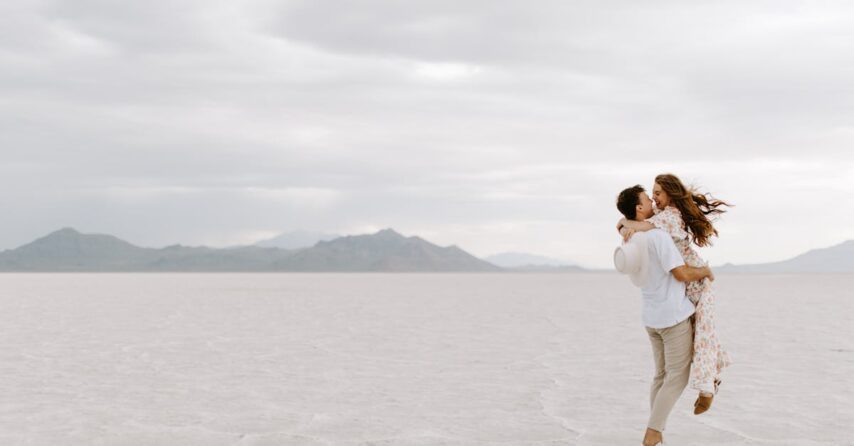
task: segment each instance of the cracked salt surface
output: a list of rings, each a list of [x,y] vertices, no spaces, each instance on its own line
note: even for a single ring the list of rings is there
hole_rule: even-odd
[[[650,348],[640,321],[640,296],[624,277],[610,274],[2,274],[0,286],[0,444],[247,445],[474,445],[638,445],[647,418],[647,393],[652,371]],[[734,358],[711,412],[697,418],[691,414],[694,395],[687,390],[671,416],[666,438],[672,445],[854,445],[854,329],[852,325],[854,275],[722,275],[718,279],[718,332]]]

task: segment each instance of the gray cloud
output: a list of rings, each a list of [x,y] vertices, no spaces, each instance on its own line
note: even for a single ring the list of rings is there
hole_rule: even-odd
[[[682,2],[399,2],[277,2],[16,2],[0,6],[0,204],[8,213],[0,247],[11,248],[61,226],[113,233],[141,244],[246,242],[258,234],[302,228],[344,232],[391,226],[484,255],[503,250],[533,251],[606,267],[612,243],[613,197],[619,189],[668,170],[693,180],[740,204],[720,225],[725,235],[707,256],[718,261],[764,261],[854,237],[840,222],[853,217],[841,204],[854,187],[851,117],[854,94],[848,84],[854,64],[851,48],[854,8],[843,2],[720,2],[702,5]],[[803,234],[783,244],[760,245],[755,231],[784,238],[793,230]]]

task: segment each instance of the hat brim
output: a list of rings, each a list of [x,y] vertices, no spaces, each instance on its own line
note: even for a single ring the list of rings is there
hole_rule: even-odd
[[[629,274],[630,279],[633,284],[638,287],[645,287],[648,278],[649,264],[649,256],[647,246],[646,234],[643,232],[638,232],[633,235],[629,241],[629,243],[637,243],[640,253],[639,259],[640,263],[640,268],[636,271]]]

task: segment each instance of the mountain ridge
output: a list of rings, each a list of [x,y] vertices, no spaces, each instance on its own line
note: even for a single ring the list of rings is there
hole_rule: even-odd
[[[256,242],[253,246],[266,247],[273,247],[285,249],[300,249],[314,246],[319,241],[326,241],[341,237],[339,235],[319,232],[300,230],[285,232],[274,237]]]
[[[328,241],[319,241],[313,247],[290,250],[275,247],[245,246],[226,248],[190,247],[177,244],[161,248],[143,248],[107,234],[84,234],[67,226],[14,249],[0,252],[0,271],[39,271],[52,272],[93,271],[116,272],[157,271],[239,272],[258,271],[302,271],[307,272],[356,271],[502,271],[498,267],[476,257],[457,247],[440,247],[416,236],[406,237],[390,228],[371,234],[344,236]]]
[[[506,268],[553,268],[574,266],[576,263],[548,257],[524,252],[511,251],[513,252],[503,252],[484,257],[484,259],[496,265]]]
[[[499,254],[481,259],[454,245],[442,247],[417,236],[405,236],[388,227],[372,234],[349,235],[316,242],[314,246],[296,249],[287,249],[254,245],[223,248],[175,244],[160,248],[139,247],[109,234],[84,234],[71,227],[64,227],[16,248],[0,252],[0,271],[11,272],[98,272],[174,271],[179,272],[274,272],[278,271],[327,272],[420,272],[456,271],[465,272],[596,272],[578,266],[562,264],[557,260],[525,253],[506,253],[519,264],[491,263]],[[847,240],[833,246],[813,249],[786,260],[755,264],[726,264],[713,267],[719,273],[854,273],[854,240]]]
[[[854,240],[847,240],[838,244],[823,248],[812,249],[789,259],[773,262],[740,265],[728,263],[712,268],[716,271],[730,273],[841,273],[854,272]]]

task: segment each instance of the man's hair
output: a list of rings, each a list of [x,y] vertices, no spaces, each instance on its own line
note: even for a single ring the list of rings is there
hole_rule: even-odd
[[[637,207],[640,203],[639,195],[646,191],[641,185],[635,185],[620,192],[617,198],[617,203],[616,201],[617,208],[628,220],[635,220],[636,216]]]

